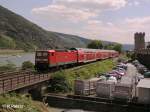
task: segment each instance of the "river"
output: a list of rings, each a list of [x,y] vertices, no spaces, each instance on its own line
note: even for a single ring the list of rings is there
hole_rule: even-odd
[[[10,54],[8,55],[0,55],[0,65],[4,65],[10,62],[11,63],[15,64],[17,66],[15,67],[20,67],[24,61],[32,61],[30,62],[34,63],[35,57],[35,53],[20,53],[22,54],[17,54],[13,55],[15,54],[11,55]]]

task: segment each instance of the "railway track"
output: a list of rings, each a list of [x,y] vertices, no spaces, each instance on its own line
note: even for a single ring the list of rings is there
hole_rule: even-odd
[[[23,76],[23,74],[30,74],[28,73],[33,74],[46,74],[55,72],[59,70],[62,70],[60,69],[55,68],[57,69],[52,69],[49,71],[45,71],[47,72],[43,71],[45,72],[41,71],[40,72],[33,70],[30,69],[26,70],[20,70],[12,71],[0,72],[0,80],[8,79],[16,77]],[[71,69],[69,68],[76,70],[81,69],[79,68],[84,68],[84,65],[79,65],[81,66],[69,67],[64,69]]]

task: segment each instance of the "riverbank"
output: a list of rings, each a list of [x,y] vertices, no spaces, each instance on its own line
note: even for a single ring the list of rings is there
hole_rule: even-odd
[[[5,49],[0,49],[0,55],[11,55],[15,54],[26,53],[24,50],[17,50]]]
[[[21,67],[22,63],[25,61],[29,61],[33,63],[35,62],[35,53],[34,52],[30,52],[16,51],[11,51],[7,53],[5,52],[7,51],[1,51],[0,56],[0,66],[4,66],[11,63],[12,64],[16,65],[16,67]]]

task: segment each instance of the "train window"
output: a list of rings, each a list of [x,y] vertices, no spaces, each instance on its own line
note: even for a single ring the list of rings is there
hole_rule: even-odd
[[[37,56],[42,56],[42,53],[41,52],[37,52]]]
[[[44,51],[43,56],[47,56],[47,52],[45,52]]]

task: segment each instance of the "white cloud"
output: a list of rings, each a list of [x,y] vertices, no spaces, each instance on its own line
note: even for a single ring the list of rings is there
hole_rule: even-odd
[[[129,6],[138,6],[142,3],[141,2],[136,0],[137,1],[133,1],[129,2]]]
[[[140,2],[136,1],[134,1],[134,5],[136,6],[140,5]]]
[[[87,22],[89,25],[93,25],[102,24],[102,21],[96,20],[90,20]]]
[[[133,45],[134,41],[134,33],[137,32],[146,32],[146,40],[149,41],[150,41],[148,37],[150,36],[150,31],[149,33],[150,25],[150,16],[146,16],[148,17],[131,18],[129,18],[119,21],[121,22],[114,23],[116,24],[109,22],[105,23],[101,22],[101,24],[88,24],[86,27],[85,25],[84,32],[87,32],[86,33],[86,35],[84,36],[88,35],[88,36],[93,38],[94,39],[99,39],[111,41],[116,41],[122,43],[132,43]],[[84,34],[85,34],[85,33],[82,33]],[[123,21],[125,22],[122,22]]]
[[[52,30],[54,31],[68,33],[75,34],[86,37],[95,39],[99,39],[111,41],[116,41],[122,43],[133,43],[134,41],[133,35],[136,31],[149,32],[150,26],[150,16],[146,17],[133,18],[129,18],[123,19],[117,22],[102,21],[102,20],[95,18],[99,18],[104,10],[115,10],[119,9],[123,7],[127,4],[127,0],[55,0],[53,3],[47,6],[38,8],[34,8],[31,13],[35,15],[39,18],[46,18],[48,24],[49,22],[48,30]],[[134,2],[135,6],[140,4],[138,2]],[[52,27],[51,23],[52,24],[54,25]]]
[[[141,17],[133,18],[129,18],[125,19],[125,21],[130,29],[134,29],[138,30],[141,29],[139,30],[146,29],[148,28],[146,27],[150,27],[150,16],[146,16],[148,17]]]
[[[125,6],[127,1],[125,0],[54,0],[53,3],[47,6],[37,8],[33,8],[31,13],[39,16],[43,18],[49,18],[49,20],[53,19],[54,20],[59,20],[57,19],[64,20],[68,20],[73,22],[84,21],[93,18],[97,17],[97,15],[99,15],[101,11],[106,10],[113,10],[120,9],[120,8]]]
[[[57,21],[61,20],[59,21],[64,20],[68,20],[73,21],[73,22],[86,20],[90,18],[98,16],[96,14],[89,11],[76,9],[65,7],[67,6],[61,5],[47,5],[49,6],[38,8],[34,8],[32,11],[32,13],[38,15],[42,17],[49,18],[49,20],[59,20]]]
[[[140,17],[132,18],[128,18],[125,20],[127,23],[134,24],[146,24],[150,22],[150,16],[146,16],[148,17]]]
[[[112,26],[113,26],[113,23],[111,22],[107,22],[107,25]]]
[[[56,0],[55,3],[60,4],[61,4],[65,5],[69,7],[80,8],[95,10],[110,9],[118,9],[125,6],[127,2],[126,0]]]

